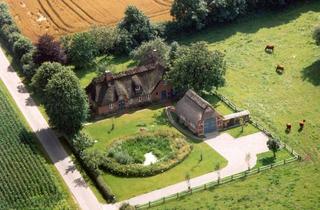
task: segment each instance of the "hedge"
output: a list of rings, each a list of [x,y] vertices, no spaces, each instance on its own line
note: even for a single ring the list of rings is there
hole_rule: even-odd
[[[104,198],[109,202],[113,202],[112,203],[116,201],[115,195],[113,194],[111,190],[105,183],[100,175],[100,172],[98,168],[93,168],[88,162],[85,158],[85,150],[92,146],[93,144],[93,140],[91,139],[86,135],[82,133],[79,133],[75,135],[66,139],[71,148],[73,152],[79,161],[80,164],[84,169],[95,185]]]
[[[33,62],[31,54],[32,55],[35,48],[30,40],[26,36],[22,35],[10,13],[8,7],[6,3],[0,2],[0,34],[1,38],[5,41],[9,49],[19,61],[20,66],[23,71],[21,72],[30,80],[36,70],[36,66]]]
[[[152,176],[161,173],[170,169],[182,162],[190,153],[193,147],[187,143],[185,138],[178,134],[171,132],[167,131],[167,133],[161,132],[149,134],[145,134],[142,136],[160,136],[168,138],[169,137],[171,141],[171,146],[175,147],[176,149],[175,153],[175,157],[170,159],[146,166],[144,166],[141,164],[122,164],[118,163],[115,159],[111,158],[106,154],[102,159],[101,168],[113,174],[118,176],[131,177],[143,177]],[[121,141],[129,141],[138,137],[136,136],[130,137],[120,140]],[[118,144],[117,140],[114,144]],[[176,148],[178,144],[179,149]]]

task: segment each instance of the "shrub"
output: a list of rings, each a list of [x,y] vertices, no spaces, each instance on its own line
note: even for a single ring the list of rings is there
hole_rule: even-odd
[[[17,32],[14,32],[8,35],[8,39],[7,39],[10,46],[10,50],[13,50],[13,46],[16,41],[21,37],[21,34]]]
[[[94,144],[94,141],[87,135],[83,133],[80,132],[76,134],[71,138],[72,140],[71,144],[78,154],[79,153],[81,156],[85,150],[86,149],[90,147]]]
[[[49,80],[56,74],[65,70],[67,70],[69,69],[63,66],[59,63],[55,62],[44,62],[38,69],[36,73],[33,77],[31,83],[31,85],[38,93],[43,94],[45,88],[48,83]]]
[[[317,45],[320,45],[320,25],[316,26],[313,33],[313,37],[316,42]]]
[[[100,173],[99,167],[102,161],[103,154],[100,152],[96,150],[90,150],[92,151],[86,150],[85,149],[82,153],[81,157],[83,161],[93,174],[97,177],[101,174]]]
[[[9,25],[15,24],[13,19],[10,14],[9,11],[8,5],[6,3],[0,2],[0,26],[6,24],[11,24]]]
[[[62,42],[66,51],[69,61],[78,68],[84,67],[86,65],[92,62],[92,61],[98,54],[98,48],[96,44],[95,38],[92,34],[85,32],[80,32],[82,33],[77,33],[71,36],[68,36],[62,40]]]
[[[140,46],[130,53],[134,60],[136,60],[141,65],[147,64],[154,61],[158,61],[166,65],[168,62],[168,58],[170,48],[169,47],[164,41],[164,40],[160,38],[156,38],[156,39],[146,42],[142,43],[141,46]]]
[[[225,22],[229,22],[235,19],[239,16],[245,14],[247,11],[247,0],[218,0],[212,2],[209,7],[208,21],[212,23],[213,22],[218,22],[222,23]]]
[[[26,53],[21,57],[20,62],[22,66],[22,68],[23,74],[28,78],[26,79],[31,79],[35,73],[36,71],[36,65],[33,61],[32,56],[33,58],[34,51],[31,51]]]
[[[4,24],[3,26],[2,24],[1,31],[1,35],[3,38],[4,39],[8,41],[11,48],[12,50],[12,47],[15,41],[17,41],[20,34],[20,32],[16,25],[14,24]],[[13,35],[14,33],[16,38],[14,39],[10,38],[12,37],[12,33]]]
[[[79,160],[81,164],[99,191],[105,199],[109,202],[115,202],[115,197],[112,192],[110,188],[106,185],[103,179],[100,175],[99,165],[101,161],[101,153],[93,151],[94,152],[87,152],[86,149],[90,148],[93,144],[94,143],[92,139],[90,137],[83,133],[80,132],[67,139],[69,143],[70,144],[73,151]]]
[[[151,24],[149,18],[146,16],[139,10],[134,6],[128,6],[125,12],[125,16],[122,21],[118,24],[118,28],[119,28],[121,32],[127,31],[130,35],[131,41],[132,46],[130,47],[133,49],[141,44],[142,42],[151,40],[155,37],[155,33],[154,29]],[[126,37],[129,38],[129,36]]]
[[[208,9],[207,4],[205,0],[174,0],[170,13],[174,17],[176,22],[179,24],[181,28],[189,30],[198,30],[204,28],[206,20],[206,16],[208,15]]]
[[[98,50],[100,54],[107,54],[112,53],[115,49],[115,45],[117,41],[118,37],[118,33],[119,31],[118,29],[105,26],[101,26],[103,27],[94,27],[87,33],[90,33],[93,38],[94,36],[96,44]]]
[[[135,163],[123,164],[119,162],[111,155],[110,157],[110,149],[107,153],[102,159],[101,164],[101,168],[109,172],[119,176],[132,177],[142,177],[151,176],[168,170],[178,164],[186,158],[190,152],[192,148],[186,141],[183,137],[176,133],[168,132],[161,132],[153,134],[147,134],[140,136],[130,137],[114,143],[111,148],[116,150],[115,152],[123,151],[124,147],[129,156],[134,159]],[[151,151],[159,157],[159,161],[153,164],[144,167],[141,163],[143,162],[144,158],[143,156],[146,151],[150,152]],[[171,143],[167,145],[172,149],[165,148],[164,150],[155,145],[151,141],[153,138],[162,144],[166,139]],[[139,144],[139,141],[148,140],[149,144]],[[127,144],[132,144],[131,149],[129,148]],[[137,149],[134,149],[134,145],[136,145]],[[144,149],[145,146],[147,150]]]
[[[120,206],[119,210],[134,210],[137,209],[133,206],[132,206],[128,203],[124,203]]]
[[[16,42],[15,42],[13,46],[13,50],[18,59],[21,59],[22,56],[27,53],[33,50],[34,48],[31,41],[25,37],[21,35],[20,36]]]
[[[126,54],[129,54],[134,48],[134,44],[132,38],[132,37],[129,33],[129,32],[124,29],[123,30],[119,30],[119,31],[115,44],[115,49],[117,49],[113,52],[117,55]]]
[[[113,153],[110,151],[109,150],[109,154],[113,156],[113,157],[118,163],[123,164],[129,164],[134,163],[134,161],[132,157],[126,152],[121,151]]]
[[[34,63],[41,65],[42,63],[50,61],[51,62],[58,62],[64,64],[66,63],[67,58],[65,53],[60,44],[60,42],[56,41],[55,41],[53,37],[47,34],[41,36],[36,44],[36,49],[33,58]]]

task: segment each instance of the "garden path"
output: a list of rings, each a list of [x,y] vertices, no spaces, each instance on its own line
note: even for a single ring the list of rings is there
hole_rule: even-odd
[[[102,205],[98,201],[93,193],[90,189],[63,147],[56,135],[51,129],[44,118],[22,82],[16,72],[12,68],[2,49],[0,49],[0,77],[6,86],[11,95],[33,131],[34,131],[44,149],[55,166],[82,210],[96,210],[103,209]]]
[[[268,138],[265,134],[260,132],[235,139],[230,135],[226,133],[219,134],[209,137],[205,141],[206,143],[225,158],[228,162],[227,166],[218,171],[211,172],[201,176],[191,179],[190,182],[191,187],[195,187],[200,186],[218,179],[218,174],[220,174],[220,178],[222,178],[248,170],[248,166],[253,167],[255,166],[257,159],[257,154],[262,153],[268,151],[267,142]],[[123,202],[127,202],[133,205],[143,204],[160,199],[164,197],[176,194],[183,191],[187,190],[188,187],[185,181],[179,183],[157,190],[132,198]],[[113,205],[105,205],[105,209],[117,209],[122,203],[118,203]],[[249,152],[250,156],[249,161],[246,161],[246,157]],[[216,168],[213,165],[212,168]]]

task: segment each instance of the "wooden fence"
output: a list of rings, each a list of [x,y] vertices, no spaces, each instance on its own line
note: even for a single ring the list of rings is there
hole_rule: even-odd
[[[274,163],[249,170],[233,175],[220,179],[216,181],[210,182],[206,184],[192,188],[189,189],[191,190],[187,190],[168,196],[162,198],[145,204],[135,206],[136,209],[144,209],[152,207],[163,204],[169,201],[181,198],[185,196],[190,195],[193,193],[209,189],[211,189],[217,186],[237,180],[250,176],[257,174],[263,171],[267,170],[293,162],[297,160],[298,160],[298,156],[295,156],[290,158]]]

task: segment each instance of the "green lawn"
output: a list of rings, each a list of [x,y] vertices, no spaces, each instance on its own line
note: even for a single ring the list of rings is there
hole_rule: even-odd
[[[277,152],[276,151],[276,156],[274,159],[273,153],[274,152],[270,151],[263,153],[257,155],[257,163],[254,168],[259,168],[257,167],[265,166],[271,164],[288,159],[289,158],[293,157],[287,150],[283,149],[282,149]]]
[[[225,132],[229,134],[235,138],[239,138],[240,137],[245,136],[259,132],[261,131],[256,128],[251,124],[248,124],[243,127],[243,129],[242,131],[242,127],[237,127],[229,129],[223,132]]]
[[[193,194],[179,201],[172,202],[162,206],[157,207],[157,209],[214,209],[320,209],[320,169],[320,84],[320,48],[316,46],[311,36],[314,26],[320,24],[320,2],[313,1],[313,3],[299,4],[278,13],[274,12],[258,15],[215,29],[209,29],[193,36],[189,36],[180,41],[187,43],[203,40],[208,42],[210,49],[218,49],[225,52],[228,63],[227,76],[226,74],[227,86],[218,90],[240,107],[250,110],[254,118],[277,135],[301,154],[306,160],[300,163],[294,163],[267,171],[241,181],[234,182],[211,190]],[[265,54],[264,49],[265,45],[271,43],[275,45],[275,54]],[[277,64],[283,64],[286,68],[284,75],[279,75],[274,71]],[[302,132],[298,132],[298,122],[303,119],[307,119],[307,124]],[[285,125],[288,121],[294,125],[290,134],[285,133]]]
[[[118,200],[122,200],[170,185],[179,182],[184,181],[187,173],[189,173],[192,178],[209,172],[214,171],[214,167],[218,162],[223,167],[227,164],[226,160],[205,143],[191,140],[187,140],[193,145],[193,150],[185,160],[177,166],[164,173],[155,176],[144,178],[127,178],[119,177],[106,173],[103,176],[105,181],[115,194]],[[85,126],[83,130],[93,138],[98,141],[91,149],[96,149],[106,151],[106,147],[116,140],[122,137],[134,135],[140,132],[140,128],[144,128],[149,131],[162,130],[170,130],[177,132],[167,121],[163,108],[156,106],[116,117],[103,120]],[[112,126],[112,120],[115,124],[114,131],[110,131]],[[202,153],[203,159],[200,163],[198,162]]]

